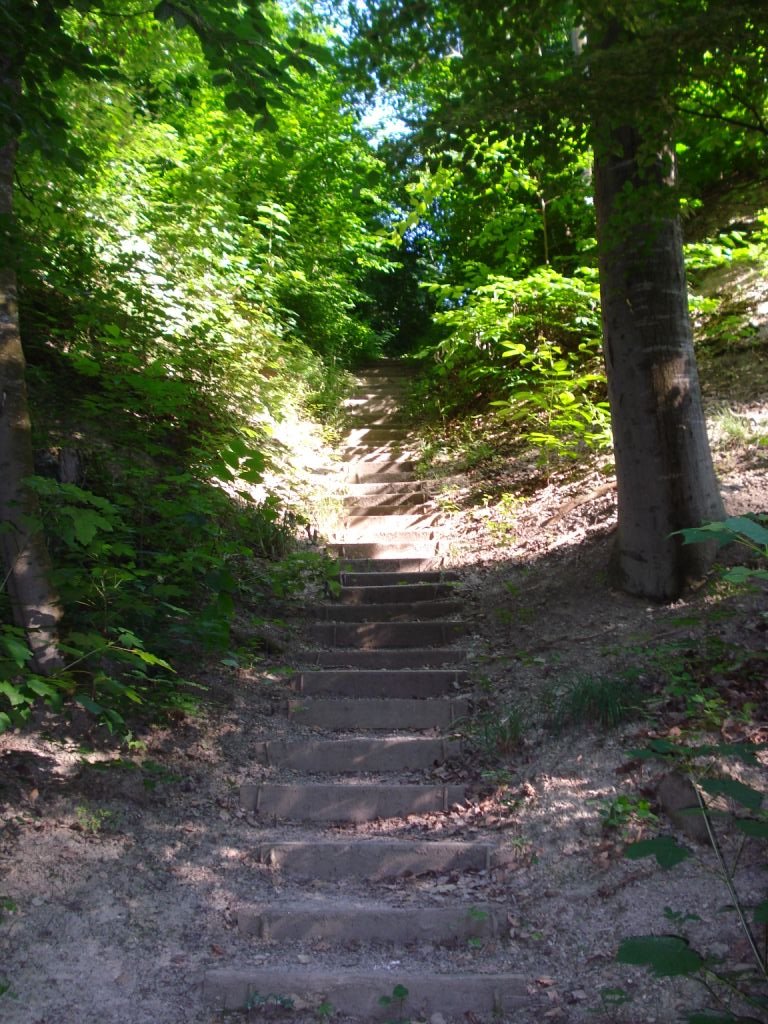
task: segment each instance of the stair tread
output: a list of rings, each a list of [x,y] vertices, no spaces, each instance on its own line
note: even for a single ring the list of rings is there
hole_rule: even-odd
[[[459,617],[464,605],[455,587],[461,575],[443,569],[437,528],[443,516],[430,499],[430,486],[416,476],[410,426],[400,409],[414,367],[396,362],[380,362],[359,370],[356,391],[342,403],[348,412],[342,491],[343,513],[326,551],[339,559],[341,591],[332,599],[308,607],[304,634],[313,645],[297,661],[304,664],[289,682],[296,695],[285,702],[289,731],[255,740],[250,750],[260,778],[240,785],[241,806],[256,820],[259,838],[252,859],[280,880],[268,902],[241,903],[237,910],[238,930],[261,941],[273,963],[208,970],[203,983],[206,1000],[225,1009],[240,1009],[263,992],[289,993],[310,1006],[330,1002],[338,1013],[368,1022],[385,1021],[392,1012],[380,1000],[401,984],[408,989],[408,1015],[462,1018],[474,1013],[499,1014],[529,1003],[530,979],[506,969],[506,956],[484,958],[477,970],[457,969],[454,948],[479,937],[500,941],[507,928],[507,906],[456,901],[436,906],[413,888],[408,905],[391,904],[379,883],[434,874],[475,873],[480,888],[494,884],[516,861],[512,846],[485,838],[449,839],[410,835],[404,823],[410,815],[443,814],[473,798],[465,784],[436,781],[434,766],[460,757],[464,746],[455,735],[457,722],[471,713],[471,700],[460,691],[468,686],[467,650],[459,644],[468,627]],[[396,973],[367,965],[364,951],[359,952],[361,966],[324,967],[321,946],[398,945],[414,950]],[[289,943],[312,943],[313,965],[286,966],[280,946]],[[357,829],[376,820],[385,821],[390,837]],[[305,883],[308,879],[335,886],[333,898]],[[432,944],[432,960],[421,960],[420,948]]]

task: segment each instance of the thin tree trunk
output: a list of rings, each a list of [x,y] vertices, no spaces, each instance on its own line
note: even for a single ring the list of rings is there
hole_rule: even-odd
[[[630,126],[610,131],[611,145],[595,158],[595,205],[597,217],[604,346],[614,438],[618,497],[618,532],[611,567],[612,582],[624,591],[660,601],[675,600],[689,580],[705,572],[712,552],[702,545],[683,546],[675,531],[724,517],[724,513],[706,432],[689,316],[680,224],[664,194],[673,186],[672,170],[665,171],[663,154],[654,167],[647,167],[638,132]]]
[[[43,674],[50,674],[62,667],[57,628],[61,617],[60,605],[50,581],[50,564],[41,529],[33,523],[40,518],[34,497],[23,481],[34,473],[31,429],[25,381],[25,363],[21,340],[17,303],[16,275],[12,267],[0,266],[0,547],[4,569],[3,576],[11,602],[15,623],[26,630],[29,644],[34,656],[34,667]],[[13,207],[13,182],[17,145],[13,140],[0,147],[0,216],[9,220]],[[9,81],[7,68],[0,68],[0,76],[8,93],[19,95],[19,87]]]

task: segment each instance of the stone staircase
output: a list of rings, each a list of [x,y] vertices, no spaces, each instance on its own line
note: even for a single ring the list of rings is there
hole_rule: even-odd
[[[494,841],[449,839],[406,828],[409,815],[441,816],[472,798],[463,785],[435,782],[434,770],[461,753],[461,743],[451,737],[452,724],[469,713],[458,576],[440,569],[437,517],[423,484],[416,478],[400,408],[409,373],[402,363],[383,361],[365,371],[349,404],[345,517],[329,547],[343,563],[340,597],[309,610],[307,666],[295,676],[287,712],[290,728],[255,745],[256,763],[274,774],[240,787],[241,805],[261,824],[253,858],[274,880],[273,897],[239,908],[238,927],[260,953],[257,963],[209,971],[205,979],[206,998],[223,1009],[267,1008],[290,997],[295,1008],[286,1019],[317,1019],[318,1008],[328,1010],[330,1020],[511,1020],[514,1009],[529,1002],[526,979],[510,971],[503,943],[508,910],[503,897],[484,902],[482,884],[503,875],[512,854]],[[436,902],[428,884],[434,877],[454,883],[471,877],[480,896],[470,901],[458,898]],[[379,1000],[407,989],[407,999],[384,1006]],[[279,821],[282,834],[269,838]]]

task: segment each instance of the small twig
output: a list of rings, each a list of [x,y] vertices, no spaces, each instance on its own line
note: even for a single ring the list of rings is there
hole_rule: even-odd
[[[699,788],[694,785],[694,787],[711,846],[714,852],[725,884],[729,892],[752,953],[762,974],[768,979],[768,968],[760,953],[745,916],[743,908],[718,842],[713,830],[708,812]]]
[[[576,508],[590,501],[607,494],[616,489],[616,481],[601,486],[584,495],[579,495],[575,498],[567,502],[543,523],[543,526],[548,526],[567,515]]]

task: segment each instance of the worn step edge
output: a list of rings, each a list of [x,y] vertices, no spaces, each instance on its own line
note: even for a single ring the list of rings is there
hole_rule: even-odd
[[[256,862],[294,879],[315,878],[326,881],[337,881],[349,878],[377,882],[408,875],[418,876],[433,873],[504,870],[515,865],[515,853],[487,842],[440,840],[364,839],[358,838],[353,841],[344,841],[313,839],[259,844],[254,853]]]
[[[389,484],[404,483],[416,483],[420,482],[413,471],[405,469],[392,470],[383,465],[379,468],[373,467],[361,467],[361,463],[356,463],[355,466],[350,467],[347,478],[350,485],[359,485],[372,482]]]
[[[392,513],[380,513],[377,507],[367,509],[360,515],[347,513],[343,516],[341,529],[352,530],[360,526],[375,528],[387,533],[400,532],[404,530],[430,529],[439,524],[445,518],[439,510],[429,509],[425,513],[409,510]]]
[[[364,558],[336,556],[341,564],[341,574],[358,573],[362,575],[369,575],[373,572],[385,572],[398,575],[409,574],[423,575],[425,573],[442,572],[442,557],[437,554],[432,554],[424,557],[414,558],[395,557],[391,558]]]
[[[466,624],[460,621],[430,620],[423,621],[344,623],[329,622],[311,624],[307,631],[313,642],[331,647],[349,647],[360,649],[419,647],[426,645],[447,646],[459,639],[466,633]]]
[[[494,939],[506,931],[507,910],[495,905],[472,905],[441,907],[394,907],[375,903],[337,904],[330,906],[314,907],[305,903],[278,905],[270,904],[240,906],[237,911],[237,926],[243,934],[256,936],[263,941],[331,941],[339,943],[359,943],[406,945],[417,942],[438,945],[455,945],[473,938]]]
[[[389,569],[389,563],[408,563],[403,568],[408,569],[423,567],[427,569],[440,567],[434,564],[439,561],[439,543],[435,541],[416,543],[412,542],[388,544],[365,542],[343,543],[328,543],[325,548],[329,554],[345,563],[352,562],[386,562]]]
[[[414,478],[400,480],[359,482],[346,481],[346,488],[345,492],[347,496],[364,496],[388,494],[400,494],[424,491],[425,481]]]
[[[435,570],[420,572],[398,571],[391,572],[383,571],[358,572],[352,571],[342,572],[339,576],[339,581],[343,587],[356,588],[374,588],[379,586],[394,587],[399,587],[403,585],[411,585],[454,583],[459,582],[461,578],[458,573],[445,570]]]
[[[462,748],[461,741],[417,736],[379,738],[365,737],[324,739],[270,740],[257,743],[253,752],[254,760],[267,766],[312,773],[338,773],[402,771],[413,769],[426,769],[460,755]]]
[[[410,550],[415,549],[420,555],[437,549],[436,528],[427,525],[410,528],[387,530],[385,524],[378,528],[373,524],[360,524],[356,526],[348,528],[341,525],[332,532],[331,543],[342,545],[348,550],[350,546],[374,544],[379,548],[384,547]]]
[[[391,1019],[392,1008],[380,1003],[381,997],[391,994],[395,985],[400,984],[409,990],[405,1007],[410,1017],[440,1013],[445,1017],[466,1019],[467,1013],[500,1014],[529,1003],[528,978],[515,974],[416,974],[413,965],[409,970],[335,971],[257,967],[232,968],[211,970],[205,974],[203,990],[205,1002],[222,1009],[233,1010],[246,1008],[256,995],[277,994],[298,997],[308,1010],[327,1002],[333,1005],[335,1011],[373,1022]]]
[[[342,589],[337,598],[343,605],[358,606],[375,606],[387,604],[402,604],[455,598],[456,588],[454,583],[444,581],[436,582],[403,582],[387,585],[350,586],[342,581]]]
[[[382,648],[370,650],[363,650],[351,648],[341,648],[334,650],[325,650],[305,651],[301,660],[308,666],[312,665],[325,668],[355,668],[369,670],[380,670],[437,667],[464,663],[467,658],[466,649],[457,647],[446,648],[442,647],[424,648]]]
[[[386,819],[403,818],[416,814],[443,813],[466,799],[466,787],[459,785],[432,786],[426,785],[315,783],[293,784],[245,783],[240,786],[240,804],[243,810],[263,817],[288,820],[333,823],[362,823]]]
[[[380,496],[374,496],[366,500],[344,498],[344,508],[348,516],[360,521],[378,517],[392,518],[405,512],[418,516],[423,523],[434,514],[434,508],[431,503],[427,503],[427,496],[419,496],[419,500],[411,500],[407,498],[399,503],[379,503]],[[349,522],[348,518],[345,522]]]
[[[349,624],[411,622],[440,620],[460,613],[464,608],[464,602],[456,599],[439,598],[434,600],[410,601],[402,604],[394,601],[382,604],[350,603],[342,603],[314,605],[307,612],[319,623],[338,623]]]
[[[379,445],[398,444],[404,444],[413,438],[413,428],[385,425],[375,425],[371,424],[353,425],[347,423],[346,432],[340,440],[345,447],[371,447]]]
[[[461,699],[338,698],[309,698],[299,701],[289,701],[287,710],[290,717],[298,724],[339,731],[361,729],[393,732],[400,730],[448,730],[469,714],[469,702]]]
[[[356,671],[352,670],[312,672],[301,672],[291,680],[291,686],[298,693],[308,696],[385,697],[429,698],[454,694],[457,689],[467,683],[468,675],[466,671],[454,670],[394,670]]]

